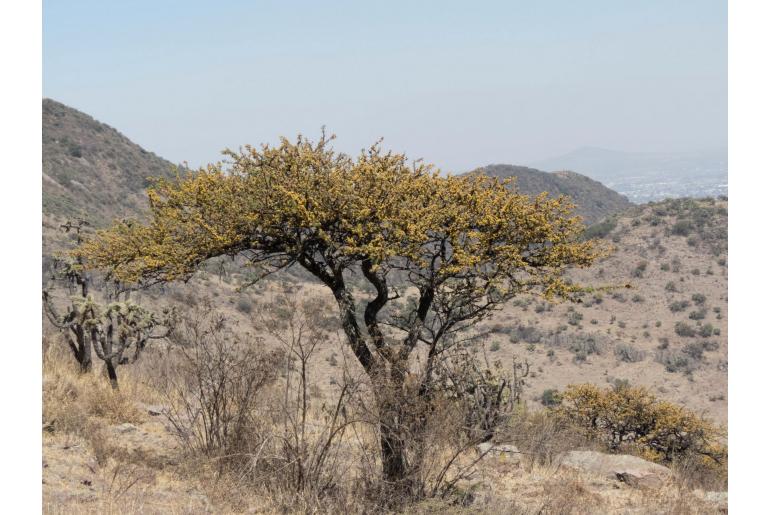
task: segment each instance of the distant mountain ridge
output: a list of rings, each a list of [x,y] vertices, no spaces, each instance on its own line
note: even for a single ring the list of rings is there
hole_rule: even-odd
[[[172,177],[173,164],[142,148],[113,128],[92,118],[88,115],[54,100],[42,99],[42,130],[43,214],[57,218],[83,218],[97,226],[107,225],[116,218],[140,215],[149,208],[144,190],[148,184],[148,177]]]
[[[610,215],[621,212],[633,206],[627,198],[599,182],[581,174],[569,171],[551,173],[528,167],[502,164],[493,164],[478,169],[469,173],[480,173],[492,177],[503,178],[516,177],[516,187],[519,192],[531,195],[536,195],[546,191],[553,195],[565,195],[571,198],[576,205],[576,212],[582,216],[587,224],[592,224]]]

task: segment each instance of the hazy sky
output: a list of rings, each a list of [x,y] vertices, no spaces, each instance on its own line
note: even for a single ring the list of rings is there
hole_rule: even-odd
[[[318,135],[323,124],[339,136],[335,148],[353,153],[382,136],[386,146],[435,163],[447,171],[460,171],[491,163],[522,164],[561,154],[586,145],[633,151],[686,151],[727,147],[727,6],[725,1],[592,0],[467,2],[387,1],[112,1],[44,0],[44,95],[71,105],[118,129],[137,143],[171,161],[196,165],[219,159],[221,148],[275,141],[279,135]]]

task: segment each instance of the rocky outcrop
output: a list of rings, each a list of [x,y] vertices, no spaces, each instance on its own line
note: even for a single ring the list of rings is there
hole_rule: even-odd
[[[570,451],[563,454],[559,461],[561,466],[588,472],[624,482],[634,487],[647,488],[660,488],[673,477],[671,470],[664,466],[631,455],[609,454],[593,451]]]

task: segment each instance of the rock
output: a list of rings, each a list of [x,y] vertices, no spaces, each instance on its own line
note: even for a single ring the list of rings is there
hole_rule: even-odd
[[[124,423],[115,427],[115,430],[120,433],[127,433],[137,431],[137,427],[132,424],[128,423]]]
[[[697,497],[704,501],[715,505],[720,511],[727,512],[728,504],[728,492],[724,491],[706,491],[696,490],[692,493]]]
[[[568,451],[561,456],[559,462],[563,466],[593,473],[624,482],[634,487],[651,488],[658,488],[673,477],[671,470],[666,467],[635,456],[607,454],[593,451]]]
[[[476,446],[480,454],[485,454],[485,457],[494,456],[499,457],[503,457],[508,461],[516,463],[521,462],[521,454],[516,446],[508,444],[494,444],[490,442],[485,442]]]

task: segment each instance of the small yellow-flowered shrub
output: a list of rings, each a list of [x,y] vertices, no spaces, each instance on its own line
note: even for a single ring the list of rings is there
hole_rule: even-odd
[[[725,435],[724,430],[706,419],[682,406],[656,398],[647,388],[622,385],[604,389],[591,384],[570,385],[562,394],[562,402],[555,410],[557,414],[566,418],[584,430],[589,438],[600,440],[611,450],[631,450],[647,459],[658,462],[672,463],[685,458],[691,459],[695,457],[705,467],[726,471],[727,449],[722,443]]]

